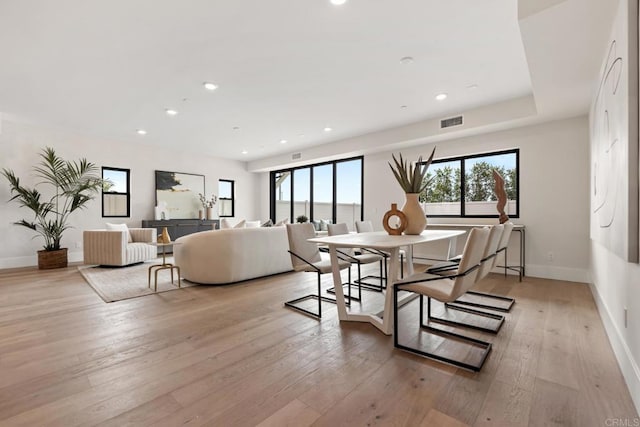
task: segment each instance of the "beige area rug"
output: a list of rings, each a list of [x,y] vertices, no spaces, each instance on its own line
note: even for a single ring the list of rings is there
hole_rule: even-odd
[[[126,267],[113,268],[94,266],[79,266],[78,269],[87,282],[102,299],[106,302],[113,302],[152,294],[156,293],[153,287],[148,288],[148,270],[151,265],[158,264],[158,260],[153,260],[144,263]],[[174,284],[171,284],[170,270],[159,271],[158,280],[157,293],[178,290],[177,283],[177,275],[174,271]],[[188,287],[198,285],[193,283],[182,280],[181,287]],[[167,262],[172,262],[172,258],[167,258]]]

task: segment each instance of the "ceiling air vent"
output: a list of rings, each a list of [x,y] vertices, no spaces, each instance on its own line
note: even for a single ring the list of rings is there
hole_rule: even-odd
[[[293,159],[291,160],[296,160],[301,159],[301,153],[293,153],[291,157]]]
[[[461,115],[459,116],[443,119],[440,122],[440,128],[442,129],[455,126],[459,126],[463,124],[463,116]]]

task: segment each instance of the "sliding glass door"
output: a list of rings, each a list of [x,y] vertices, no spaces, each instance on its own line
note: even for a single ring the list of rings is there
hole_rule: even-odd
[[[361,159],[338,162],[336,165],[336,223],[346,223],[350,231],[355,231],[355,221],[362,219],[362,174]]]
[[[327,164],[313,167],[313,219],[317,221],[319,220],[332,221],[333,217],[333,164]]]
[[[304,216],[314,223],[318,231],[325,231],[327,223],[345,222],[350,230],[355,230],[355,221],[362,219],[363,208],[362,204],[363,192],[362,172],[363,168],[363,157],[347,159],[317,164],[271,172],[271,217],[274,223],[288,217],[291,222],[295,222],[297,217]]]

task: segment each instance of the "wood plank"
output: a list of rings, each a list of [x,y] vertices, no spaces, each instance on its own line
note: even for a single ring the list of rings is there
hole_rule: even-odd
[[[256,427],[300,427],[309,426],[321,415],[297,399],[294,400],[260,423]]]
[[[469,425],[461,422],[453,418],[434,409],[431,409],[420,425],[420,427],[430,427],[434,426],[443,427],[468,427]]]
[[[484,426],[506,425],[511,426],[527,426],[529,422],[529,414],[531,406],[532,397],[532,393],[511,384],[495,380],[492,384],[487,393],[486,398],[474,425],[479,427]]]
[[[201,286],[109,304],[102,302],[73,266],[55,271],[20,269],[0,272],[0,424],[5,425],[195,425],[396,425],[604,425],[607,419],[636,420],[638,415],[610,346],[588,286],[552,280],[491,275],[477,288],[516,297],[517,301],[498,335],[464,330],[465,334],[493,342],[493,348],[481,373],[472,373],[394,349],[392,339],[368,324],[338,322],[335,306],[327,304],[323,319],[319,321],[283,307],[283,301],[316,290],[314,274],[289,273],[221,287]],[[354,304],[355,311],[378,304],[382,295],[363,291],[364,305]],[[400,328],[405,337],[415,326],[416,310],[408,310]],[[434,337],[430,344],[454,355],[461,352],[454,346]],[[369,266],[363,273],[377,273],[377,266]],[[328,279],[321,286],[332,286]]]

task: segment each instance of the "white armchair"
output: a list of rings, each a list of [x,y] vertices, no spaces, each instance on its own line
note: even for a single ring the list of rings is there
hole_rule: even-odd
[[[157,258],[157,248],[149,243],[155,243],[157,239],[155,228],[129,228],[129,232],[131,236],[132,242],[128,242],[128,238],[127,231],[99,230],[88,230],[83,232],[83,241],[84,263],[111,266],[123,266],[146,261],[150,259]]]

